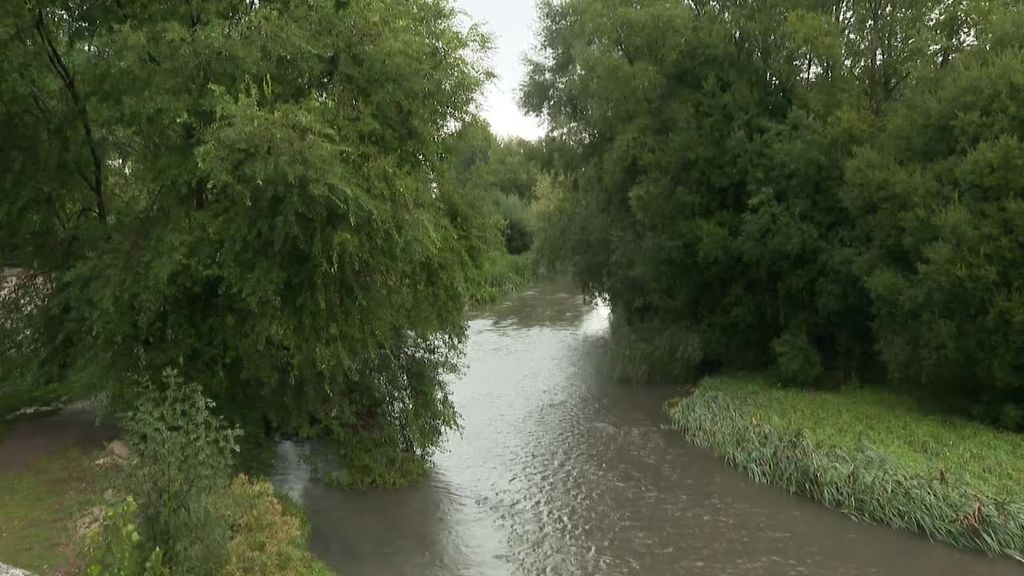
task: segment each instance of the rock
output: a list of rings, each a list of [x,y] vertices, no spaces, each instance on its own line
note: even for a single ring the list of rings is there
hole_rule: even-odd
[[[99,529],[102,524],[106,509],[100,505],[92,508],[82,517],[76,521],[76,535],[81,538],[89,535]]]
[[[100,468],[114,467],[122,465],[126,462],[113,455],[108,455],[94,462],[94,465]]]
[[[107,446],[107,449],[112,455],[121,460],[125,460],[130,459],[131,451],[127,443],[122,440],[115,440]]]
[[[33,576],[31,573],[0,563],[0,576]]]

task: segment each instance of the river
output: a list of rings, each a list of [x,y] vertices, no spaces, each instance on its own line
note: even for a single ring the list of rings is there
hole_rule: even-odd
[[[274,482],[295,495],[310,515],[312,549],[343,576],[445,576],[792,575],[995,576],[1024,574],[1022,566],[931,543],[921,537],[852,521],[840,513],[754,483],[662,426],[661,404],[674,394],[671,388],[628,388],[613,381],[607,368],[608,310],[590,305],[561,285],[547,285],[518,294],[471,317],[465,372],[452,381],[452,389],[465,431],[451,437],[426,483],[395,492],[340,492],[311,480],[299,445],[282,444]]]

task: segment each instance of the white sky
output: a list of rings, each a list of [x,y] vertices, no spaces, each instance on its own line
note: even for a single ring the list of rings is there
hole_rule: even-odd
[[[494,48],[491,57],[491,66],[497,77],[486,90],[481,103],[481,112],[491,125],[494,132],[500,136],[517,136],[529,139],[536,139],[543,135],[544,131],[538,120],[528,116],[519,110],[518,103],[519,87],[526,71],[521,60],[534,44],[534,26],[536,18],[536,9],[534,0],[455,0],[457,4],[475,21],[481,23],[493,38]]]

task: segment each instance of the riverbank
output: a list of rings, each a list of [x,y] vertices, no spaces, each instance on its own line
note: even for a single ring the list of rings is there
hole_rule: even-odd
[[[489,254],[480,273],[479,289],[477,293],[471,295],[470,300],[471,304],[476,306],[492,304],[509,295],[523,288],[532,280],[536,279],[535,264],[530,254],[513,255],[503,251]]]
[[[926,413],[908,399],[881,391],[817,392],[774,387],[769,378],[760,376],[732,376],[706,379],[690,397],[670,402],[667,409],[674,427],[695,444],[709,449],[759,482],[773,485],[838,509],[855,518],[925,534],[931,539],[1024,561],[1024,458],[1024,436],[997,431],[976,423]]]
[[[84,543],[76,534],[76,523],[91,507],[102,503],[104,490],[109,484],[109,473],[96,467],[93,462],[100,456],[80,449],[69,448],[43,458],[18,471],[0,471],[0,550],[0,561],[41,575],[56,574],[74,574],[80,566]]]
[[[84,409],[66,409],[53,415],[21,418],[15,421],[5,421],[0,428],[0,552],[0,561],[40,574],[66,573],[80,558],[82,541],[76,538],[76,522],[92,507],[103,503],[103,494],[111,482],[111,469],[96,466],[94,462],[101,458],[105,444],[117,436],[113,426],[97,426],[95,413]]]
[[[117,495],[121,467],[103,447],[117,434],[113,427],[96,427],[95,416],[83,411],[65,410],[57,414],[8,423],[9,429],[0,432],[0,563],[21,568],[39,576],[72,576],[86,573],[90,555],[89,548],[103,517],[122,501]],[[277,496],[268,482],[240,477],[233,482],[221,512],[230,515],[232,530],[228,564],[223,576],[330,576],[334,574],[309,552],[306,545],[307,523],[297,505]]]

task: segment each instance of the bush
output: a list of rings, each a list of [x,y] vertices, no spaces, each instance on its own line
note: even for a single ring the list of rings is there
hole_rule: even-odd
[[[403,447],[401,439],[393,435],[382,432],[373,437],[368,434],[356,436],[344,443],[322,443],[314,453],[312,460],[315,475],[327,484],[342,490],[394,489],[415,484],[424,480],[429,470],[429,461],[424,454],[418,454]]]
[[[811,386],[818,382],[823,373],[823,369],[819,353],[802,331],[790,330],[772,342],[772,346],[775,357],[779,379],[783,384],[805,387]]]
[[[239,476],[231,483],[230,487],[213,511],[218,518],[231,527],[224,568],[219,574],[226,576],[332,576],[333,572],[317,560],[305,547],[306,526],[299,514],[288,510],[276,496],[270,482]],[[105,515],[103,528],[93,546],[93,561],[86,572],[87,576],[187,576],[193,573],[167,569],[163,550],[146,545],[138,531],[139,509],[131,496]]]
[[[504,233],[505,249],[510,255],[519,255],[528,252],[533,244],[533,234],[530,210],[527,202],[518,197],[505,195],[499,198],[497,202],[498,211],[505,223]]]
[[[212,403],[204,397],[198,385],[184,383],[174,373],[167,373],[162,391],[148,389],[124,426],[133,452],[124,480],[126,501],[106,514],[103,528],[94,544],[89,576],[315,576],[332,574],[305,549],[305,528],[300,517],[285,510],[269,483],[242,476],[229,481],[238,432],[211,413]]]
[[[118,506],[110,510],[104,515],[103,528],[98,534],[98,539],[92,543],[93,555],[92,562],[87,570],[87,576],[170,576],[170,572],[164,566],[162,549],[156,548],[147,548],[142,542],[137,527],[139,513],[137,505],[133,498],[128,497]]]
[[[679,326],[665,327],[661,325],[641,326],[628,326],[617,320],[613,324],[613,332],[615,343],[613,350],[616,376],[620,379],[640,384],[659,382],[692,383],[698,375],[698,370],[703,359],[702,341],[700,335],[691,330]]]
[[[970,413],[972,417],[991,426],[1015,432],[1024,432],[1024,400],[1018,392],[1014,401],[1005,401],[999,398],[987,397],[981,399],[972,406]]]
[[[126,434],[133,451],[132,460],[126,474],[125,490],[138,504],[138,531],[143,549],[162,549],[164,563],[172,573],[187,576],[212,576],[220,574],[227,561],[229,526],[226,518],[215,510],[228,489],[233,452],[237,451],[236,440],[239,433],[211,413],[212,403],[204,397],[198,385],[183,383],[174,373],[165,373],[164,391],[150,391],[143,396],[136,409],[128,415],[125,426]]]
[[[532,262],[528,254],[516,256],[502,251],[496,251],[487,256],[481,271],[477,291],[471,295],[472,301],[477,304],[484,304],[493,303],[503,296],[519,290],[533,277]]]
[[[229,548],[228,563],[223,576],[307,576],[332,575],[331,571],[314,558],[305,546],[305,527],[300,517],[288,512],[275,496],[273,487],[267,482],[240,476],[232,482],[227,502],[228,514],[232,527],[232,535]]]

